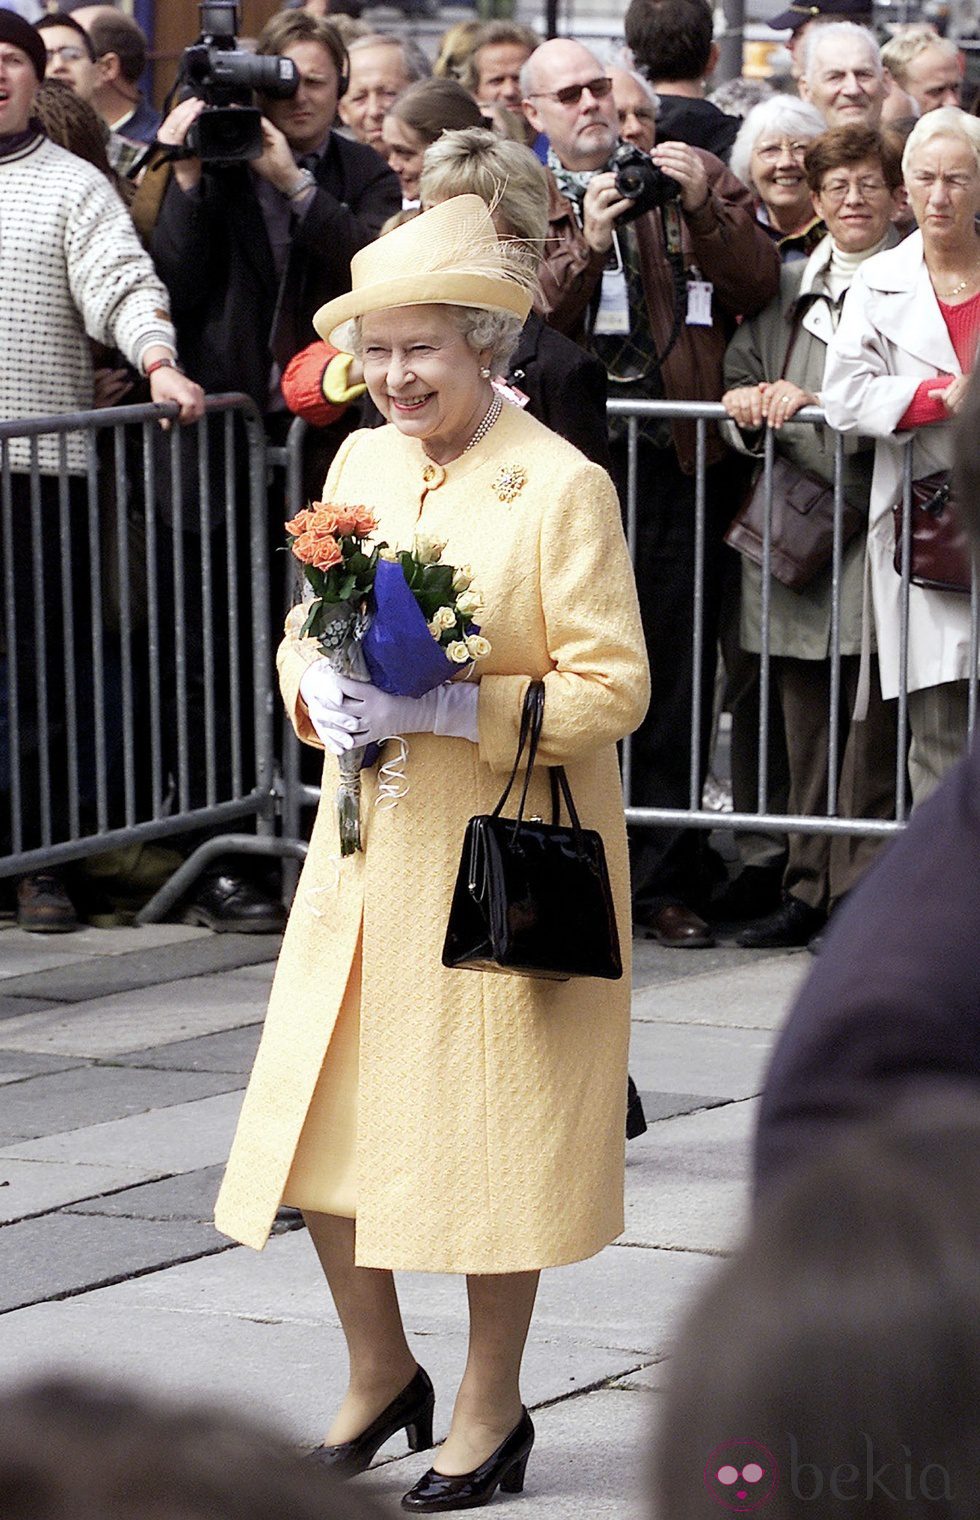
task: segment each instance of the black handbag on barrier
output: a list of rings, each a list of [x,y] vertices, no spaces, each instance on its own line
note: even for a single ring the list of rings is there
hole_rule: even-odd
[[[602,839],[597,832],[581,828],[563,766],[551,768],[552,822],[523,816],[543,718],[544,686],[533,681],[526,695],[515,762],[502,795],[491,814],[471,817],[466,829],[442,957],[445,967],[502,972],[561,981],[580,976],[619,980],[623,971],[614,907]],[[525,779],[516,819],[501,816],[526,747],[528,751]],[[570,824],[559,823],[559,792],[564,799]]]

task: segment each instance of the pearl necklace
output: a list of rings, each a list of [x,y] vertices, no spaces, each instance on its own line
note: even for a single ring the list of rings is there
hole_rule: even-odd
[[[977,277],[980,272],[980,262],[977,263],[971,273],[948,291],[941,291],[936,287],[936,294],[942,299],[949,299],[963,292]]]
[[[483,439],[497,421],[502,411],[503,404],[499,396],[495,393],[487,412],[471,438],[462,451],[460,457],[473,448]]]

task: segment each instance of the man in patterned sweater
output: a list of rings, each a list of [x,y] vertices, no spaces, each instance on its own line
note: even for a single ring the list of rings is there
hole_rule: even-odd
[[[179,371],[167,295],[138,239],[123,203],[100,171],[47,140],[31,116],[35,91],[45,73],[45,45],[39,33],[16,13],[0,8],[0,354],[0,418],[7,420],[33,415],[87,410],[93,405],[93,377],[89,338],[120,349],[133,366],[147,376],[153,401],[178,403],[181,421],[192,421],[203,411],[203,391]],[[88,566],[86,552],[85,444],[79,435],[67,436],[67,467],[73,480],[69,498],[74,602],[71,610],[62,603],[60,554],[51,554],[44,528],[58,521],[59,442],[54,436],[38,439],[40,513],[33,528],[29,441],[13,440],[9,446],[12,568],[15,591],[16,644],[0,656],[0,664],[15,663],[18,710],[7,710],[6,679],[0,704],[0,788],[11,788],[13,768],[20,786],[25,849],[38,844],[40,728],[46,727],[52,778],[51,838],[68,837],[63,771],[57,770],[65,736],[57,730],[64,708],[62,659],[46,661],[48,712],[38,711],[33,539],[39,530],[42,620],[48,651],[61,651],[66,615],[75,627],[80,728],[91,705],[91,663],[84,658]],[[49,931],[75,928],[74,910],[57,875],[44,871],[18,883],[18,920],[24,928]],[[0,804],[0,855],[10,850],[5,806]],[[6,573],[4,535],[0,535],[0,578]],[[16,714],[18,729],[15,757],[9,726]]]

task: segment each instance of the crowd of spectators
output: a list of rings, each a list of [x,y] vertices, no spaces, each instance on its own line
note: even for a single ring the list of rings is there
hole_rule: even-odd
[[[927,266],[938,328],[929,353],[883,325],[881,343],[913,350],[911,369],[890,369],[904,401],[887,423],[898,454],[913,433],[936,458],[972,363],[980,314],[980,270],[971,208],[980,208],[976,119],[963,110],[963,56],[927,23],[898,27],[880,48],[866,0],[828,0],[774,19],[791,31],[792,89],[777,92],[746,82],[707,98],[718,55],[708,0],[632,0],[624,18],[625,49],[606,57],[507,20],[459,22],[443,36],[434,65],[417,44],[316,4],[286,6],[247,47],[292,59],[300,80],[294,97],[262,99],[262,155],[217,169],[187,151],[204,103],[190,94],[159,116],[141,91],[147,44],[136,22],[113,4],[46,9],[26,0],[0,10],[0,213],[15,226],[25,172],[33,179],[30,240],[59,246],[57,276],[66,362],[47,368],[51,389],[14,336],[0,384],[4,418],[139,398],[138,379],[197,417],[202,392],[245,391],[261,412],[269,442],[282,444],[296,409],[309,419],[303,487],[314,498],[341,439],[372,419],[355,360],[311,341],[313,312],[348,287],[351,256],[394,222],[447,195],[473,188],[493,205],[501,235],[517,238],[537,267],[539,299],[503,388],[610,468],[624,504],[630,451],[624,423],[602,418],[604,397],[726,403],[731,424],[707,429],[703,542],[696,531],[695,432],[690,422],[643,419],[638,432],[636,571],[653,678],[652,706],[633,743],[632,803],[684,811],[707,779],[718,699],[731,711],[735,809],[756,810],[761,585],[758,568],[725,545],[725,531],[750,482],[766,428],[778,430],[777,452],[828,481],[834,477],[831,437],[790,421],[802,404],[818,404],[848,289],[867,302],[877,269]],[[841,585],[841,741],[828,761],[830,569],[799,594],[772,582],[768,801],[774,811],[821,811],[828,787],[861,816],[894,815],[895,682],[881,695],[876,662],[891,672],[897,655],[881,582],[864,583],[864,534],[847,545]],[[750,919],[742,944],[800,944],[816,933],[860,872],[844,867],[833,885],[829,846],[764,834],[739,837],[741,874],[733,884],[703,831],[676,827],[632,831],[634,926],[674,949],[712,945],[718,918]],[[966,709],[962,598],[914,587],[911,665],[914,782],[925,763],[933,785],[963,742]],[[216,929],[269,930],[282,913],[259,883],[225,861],[204,885],[195,920]],[[833,420],[849,432],[845,494],[865,516],[886,455],[880,420],[852,384]],[[101,168],[85,199],[53,191],[51,222],[33,217],[34,202],[56,139]],[[56,872],[20,883],[20,921],[30,929],[72,928],[77,914]],[[625,143],[674,182],[665,207],[636,212],[610,161]],[[22,290],[35,260],[5,232],[0,328],[30,299],[55,310],[48,293]],[[158,147],[151,207],[140,248],[124,205]],[[97,221],[97,241],[64,239],[64,217]],[[194,556],[226,552],[217,513],[209,543],[187,547]],[[695,573],[701,576],[700,659],[695,667]],[[210,463],[216,501],[227,463],[217,448]],[[941,626],[948,655],[923,650]],[[923,137],[923,122],[939,108],[943,125]],[[863,869],[873,847],[843,851]],[[80,115],[65,138],[68,94]]]

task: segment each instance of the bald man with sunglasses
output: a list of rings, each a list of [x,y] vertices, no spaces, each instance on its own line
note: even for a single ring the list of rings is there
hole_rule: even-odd
[[[759,312],[778,291],[779,261],[774,246],[756,222],[751,194],[712,154],[679,141],[655,142],[649,156],[678,186],[668,220],[681,245],[674,271],[667,256],[665,225],[659,210],[628,218],[633,203],[619,192],[609,160],[619,141],[619,120],[611,79],[592,53],[576,41],[554,38],[534,50],[522,73],[525,112],[532,126],[550,138],[549,165],[560,193],[550,218],[548,250],[539,271],[551,324],[584,344],[606,365],[610,395],[624,399],[721,400],[723,352],[739,317]],[[697,697],[693,677],[695,525],[695,425],[645,419],[639,429],[637,580],[654,686],[649,713],[633,741],[633,802],[642,806],[688,808],[691,703],[698,700],[702,714],[701,781],[706,771],[721,585],[727,552],[721,539],[739,495],[739,470],[713,426],[708,431],[707,446],[703,661]],[[700,948],[714,943],[702,913],[715,878],[703,835],[689,829],[634,830],[631,842],[635,928],[671,948]],[[613,418],[610,433],[614,477],[625,500],[627,441],[623,423]],[[665,355],[677,319],[677,337]]]

